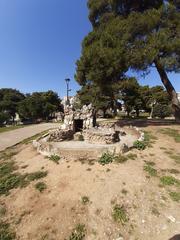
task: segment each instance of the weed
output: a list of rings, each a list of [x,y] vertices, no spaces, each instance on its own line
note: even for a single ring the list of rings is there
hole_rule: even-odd
[[[122,194],[127,195],[128,191],[126,189],[122,189],[121,193],[122,191]]]
[[[178,130],[176,129],[167,128],[159,130],[160,133],[167,135],[174,138],[175,142],[180,143],[180,134]]]
[[[0,240],[14,240],[16,236],[14,232],[12,232],[12,230],[10,228],[10,224],[9,224],[5,222],[0,222]]]
[[[175,184],[179,185],[180,183],[180,181],[177,179],[171,176],[164,176],[160,178],[161,183],[165,186],[166,185],[177,185]]]
[[[123,163],[127,161],[128,159],[128,157],[127,156],[119,155],[115,157],[114,156],[114,161],[117,163]]]
[[[145,145],[144,141],[140,141],[138,140],[133,143],[133,147],[139,150],[144,150],[146,147],[146,143]]]
[[[169,194],[172,200],[175,201],[180,202],[180,192],[170,192]]]
[[[101,157],[100,157],[98,161],[101,165],[105,165],[113,162],[114,158],[114,154],[113,154],[106,152],[107,153],[103,153]]]
[[[6,210],[5,206],[1,205],[0,206],[0,218],[4,216],[5,216],[7,210]]]
[[[89,203],[90,202],[89,197],[85,196],[84,195],[81,199],[82,203],[85,205]]]
[[[50,160],[56,163],[57,164],[59,164],[60,157],[57,155],[51,155],[49,158],[48,156],[49,160]]]
[[[147,147],[151,147],[155,140],[157,140],[157,137],[156,137],[149,132],[148,131],[144,131],[144,139],[145,140],[141,141],[138,140],[134,142],[133,146],[139,150],[143,150]]]
[[[144,167],[144,171],[149,172],[147,173],[151,176],[157,176],[157,170],[153,168],[149,165],[145,165]]]
[[[47,171],[38,171],[36,172],[35,172],[28,174],[27,178],[29,181],[33,181],[43,178],[47,176]]]
[[[47,185],[43,182],[39,182],[35,184],[35,188],[40,192],[43,192],[46,188],[47,190]]]
[[[146,164],[150,166],[155,166],[155,163],[152,161],[145,161]]]
[[[81,240],[85,239],[85,235],[86,231],[85,226],[84,224],[78,224],[74,229],[70,236],[68,240]]]
[[[123,224],[127,222],[128,220],[126,209],[125,210],[124,206],[119,205],[115,205],[113,209],[112,215],[114,220],[117,222],[119,222]]]
[[[137,154],[136,154],[131,153],[127,155],[127,158],[133,160],[135,160],[137,158]]]
[[[152,209],[152,214],[156,216],[159,216],[160,214],[157,208],[154,206]]]

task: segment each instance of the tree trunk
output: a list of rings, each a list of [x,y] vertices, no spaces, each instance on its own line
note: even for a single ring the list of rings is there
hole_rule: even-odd
[[[154,62],[161,79],[161,80],[165,87],[167,91],[170,96],[172,104],[173,110],[174,110],[174,114],[176,121],[180,121],[180,103],[178,99],[177,94],[167,75],[164,69],[164,68],[160,62],[160,60],[156,59]]]

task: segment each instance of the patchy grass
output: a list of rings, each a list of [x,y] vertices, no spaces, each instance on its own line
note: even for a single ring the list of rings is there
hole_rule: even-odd
[[[24,144],[28,144],[34,140],[35,140],[41,137],[49,132],[49,130],[52,130],[50,129],[48,130],[46,130],[29,138],[25,139],[19,143]]]
[[[144,167],[144,171],[146,171],[149,175],[154,177],[157,176],[157,170],[153,168],[153,167],[149,165],[145,165]]]
[[[10,228],[10,224],[5,222],[0,222],[0,240],[12,240],[16,239],[16,235]]]
[[[57,155],[50,155],[52,156],[48,157],[49,160],[55,162],[53,163],[59,164],[59,162],[61,158]]]
[[[112,216],[113,216],[114,221],[119,222],[122,224],[124,224],[128,221],[127,212],[124,206],[123,206],[116,204],[113,208]]]
[[[33,181],[46,177],[48,173],[47,171],[38,171],[36,172],[30,173],[27,175],[27,179],[30,181]]]
[[[152,144],[155,143],[155,140],[159,139],[153,135],[152,134],[150,131],[144,131],[144,140],[142,141],[138,141],[138,140],[134,142],[133,146],[139,150],[144,150],[148,147],[152,147]]]
[[[179,174],[180,172],[179,170],[175,169],[168,169],[167,171],[172,174]]]
[[[178,202],[180,202],[180,192],[170,192],[169,194],[172,200]]]
[[[128,157],[124,155],[120,155],[122,154],[119,155],[114,157],[114,161],[117,163],[123,163],[127,161],[128,159]]]
[[[137,158],[137,154],[129,153],[127,156],[128,159],[132,160],[136,160]]]
[[[168,185],[166,186],[175,185],[180,185],[180,181],[177,179],[171,176],[164,176],[160,178],[161,183],[165,186]]]
[[[84,224],[78,224],[74,229],[69,238],[67,239],[70,240],[81,240],[85,239],[86,231],[86,229]]]
[[[17,126],[4,127],[0,127],[0,133],[2,133],[14,130],[21,128],[23,128],[27,126],[31,126],[29,125],[19,125]]]
[[[100,157],[98,161],[100,163],[98,164],[104,165],[112,163],[114,159],[114,154],[113,154],[106,152],[107,153],[103,153],[101,157]]]
[[[90,202],[89,197],[85,196],[84,195],[81,199],[83,205],[85,205],[89,203]]]
[[[145,161],[146,164],[150,166],[155,166],[155,163],[152,161]]]
[[[46,188],[47,190],[47,185],[43,182],[39,182],[35,184],[35,188],[40,192],[43,192]]]
[[[176,129],[166,128],[164,129],[160,129],[159,132],[165,135],[167,135],[171,137],[176,141],[174,142],[180,143],[180,134],[178,130]]]

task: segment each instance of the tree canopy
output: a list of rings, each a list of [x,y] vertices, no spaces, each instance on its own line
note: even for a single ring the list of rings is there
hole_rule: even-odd
[[[153,1],[147,0],[142,1],[114,0],[88,0],[89,14],[89,18],[93,26],[93,31],[88,34],[85,38],[82,45],[82,56],[77,62],[76,80],[82,85],[92,82],[98,84],[100,87],[105,85],[109,86],[115,82],[118,83],[124,80],[128,70],[142,71],[147,75],[152,67],[156,67],[162,82],[166,89],[170,97],[176,118],[180,120],[180,105],[175,90],[170,81],[167,75],[168,72],[178,72],[180,69],[180,6],[179,1],[167,1],[157,0]]]

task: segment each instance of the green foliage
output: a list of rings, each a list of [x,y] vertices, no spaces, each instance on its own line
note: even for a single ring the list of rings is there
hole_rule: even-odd
[[[61,158],[57,155],[51,155],[49,158],[48,156],[49,160],[50,160],[56,163],[57,164],[59,164],[59,162]]]
[[[180,135],[179,130],[175,129],[167,128],[163,129],[160,129],[159,132],[163,134],[167,135],[174,138],[175,142],[180,143]]]
[[[47,190],[47,185],[43,182],[39,182],[35,184],[35,188],[40,192],[43,192],[46,188]]]
[[[114,161],[117,163],[123,163],[127,161],[128,159],[128,157],[123,155],[119,155],[114,157]]]
[[[81,199],[83,204],[85,205],[89,203],[90,202],[89,197],[85,196],[84,195]]]
[[[113,207],[113,211],[112,214],[113,218],[116,222],[120,222],[122,224],[126,223],[128,221],[127,212],[124,206],[122,206],[117,204]]]
[[[144,150],[146,147],[146,145],[144,141],[140,141],[138,140],[133,143],[133,147],[138,149],[139,150]]]
[[[46,177],[48,173],[47,171],[38,171],[36,172],[30,173],[27,175],[27,179],[30,181],[33,181]]]
[[[153,115],[153,117],[157,117],[163,119],[163,118],[171,116],[172,112],[172,111],[171,107],[167,105],[157,104],[156,104],[154,108]]]
[[[0,126],[4,126],[2,125],[7,122],[10,118],[10,115],[8,113],[4,112],[0,112]]]
[[[78,224],[75,228],[72,233],[68,239],[69,240],[81,240],[85,239],[86,229],[85,230],[85,225],[83,224]]]
[[[180,185],[180,181],[177,179],[171,176],[164,176],[160,178],[161,183],[165,186],[168,185]]]
[[[157,170],[152,167],[149,165],[145,165],[144,167],[144,171],[149,172],[147,173],[151,176],[157,176]]]
[[[9,224],[5,222],[0,222],[0,240],[12,240],[16,239],[16,235],[10,228],[10,224]]]
[[[104,153],[103,153],[101,157],[100,157],[98,161],[101,165],[105,165],[113,162],[114,158],[114,154],[112,154],[108,152]]]
[[[170,192],[169,194],[172,200],[178,202],[180,202],[180,192]]]
[[[102,89],[107,86],[111,88],[114,84],[118,84],[123,81],[126,77],[128,70],[142,71],[144,75],[149,73],[152,66],[156,67],[161,78],[172,101],[173,105],[180,109],[180,106],[175,95],[173,95],[173,88],[167,77],[166,72],[173,71],[179,71],[180,67],[179,54],[180,40],[179,42],[180,30],[180,17],[178,5],[175,1],[146,1],[100,0],[88,0],[89,14],[89,18],[93,25],[93,30],[85,38],[82,44],[82,55],[77,62],[76,79],[83,86],[90,82],[97,85]],[[153,96],[142,101],[138,91],[134,91],[132,98],[129,94],[130,105],[129,109],[135,106],[138,114],[139,107],[143,104],[150,108],[150,103],[152,103],[154,98]],[[132,105],[132,99],[135,94],[137,97]],[[148,90],[146,93],[148,97]]]

